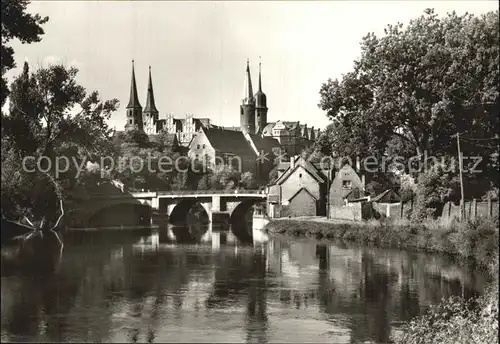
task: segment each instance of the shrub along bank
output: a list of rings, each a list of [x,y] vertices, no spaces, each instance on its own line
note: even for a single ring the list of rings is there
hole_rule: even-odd
[[[470,259],[479,266],[487,270],[493,279],[484,296],[468,300],[458,297],[453,297],[431,308],[423,315],[417,317],[404,325],[401,335],[392,340],[396,343],[415,344],[498,343],[499,262],[498,264],[499,238],[498,219],[481,219],[464,223],[455,222],[425,221],[420,224],[413,224],[406,221],[392,222],[336,223],[329,221],[303,220],[286,219],[271,222],[265,227],[269,233],[297,236],[303,236],[320,239],[342,239],[364,244],[441,253],[455,256],[462,259]]]
[[[495,277],[484,296],[474,299],[467,300],[459,297],[452,297],[435,306],[433,306],[423,315],[415,318],[404,326],[402,334],[397,338],[393,338],[394,343],[409,344],[465,344],[474,343],[489,344],[498,343],[498,315],[499,305],[498,260],[490,265],[490,274]]]
[[[267,233],[321,239],[341,239],[361,244],[381,247],[406,249],[440,253],[454,256],[458,258],[470,260],[482,267],[487,267],[493,262],[498,260],[499,241],[498,219],[480,219],[464,223],[453,221],[444,222],[436,220],[431,220],[416,224],[407,221],[387,222],[374,220],[365,222],[340,222],[294,219],[285,219],[270,222],[266,227]]]

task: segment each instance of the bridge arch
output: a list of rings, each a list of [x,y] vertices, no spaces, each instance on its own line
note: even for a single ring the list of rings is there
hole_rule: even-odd
[[[247,199],[233,204],[233,208],[230,214],[230,218],[229,220],[231,225],[232,231],[239,239],[244,241],[248,240],[252,240],[252,234],[253,210],[255,205],[262,203],[262,200],[258,199]]]
[[[210,205],[206,202],[201,202],[196,199],[183,199],[175,205],[168,216],[169,223],[174,224],[186,224],[188,219],[187,218],[190,211],[194,210],[194,216],[200,218],[202,222],[210,222],[211,216],[211,212]]]
[[[128,226],[149,225],[151,218],[151,208],[148,203],[128,200],[124,200],[122,201],[112,202],[92,209],[88,212],[86,222],[88,226],[95,227]]]

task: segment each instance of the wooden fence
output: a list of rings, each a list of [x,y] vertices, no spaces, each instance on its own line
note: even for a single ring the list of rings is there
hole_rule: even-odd
[[[479,201],[475,199],[474,200],[465,202],[465,214],[467,219],[488,218],[486,217],[494,218],[499,216],[499,204],[498,200]],[[441,217],[444,218],[454,218],[461,219],[461,204],[455,204],[452,202],[447,202],[444,206]]]
[[[465,214],[467,219],[488,218],[498,218],[499,214],[499,200],[492,200],[482,201],[474,199],[470,201],[465,201]],[[377,203],[373,202],[373,209],[379,213],[382,217],[398,219],[399,218],[408,218],[408,215],[413,208],[413,204],[410,202],[388,203]],[[453,218],[461,219],[461,206],[452,202],[447,202],[444,206],[442,211],[441,218]]]

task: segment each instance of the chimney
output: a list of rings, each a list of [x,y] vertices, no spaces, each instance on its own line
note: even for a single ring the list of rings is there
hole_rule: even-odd
[[[296,156],[292,156],[290,159],[290,167],[292,170],[295,166],[295,160]]]

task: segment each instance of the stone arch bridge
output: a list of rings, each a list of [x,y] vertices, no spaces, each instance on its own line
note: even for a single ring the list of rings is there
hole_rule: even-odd
[[[76,210],[72,218],[77,219],[80,226],[92,226],[92,218],[100,213],[106,212],[116,206],[130,206],[140,210],[141,217],[145,220],[144,224],[152,224],[154,216],[159,216],[161,221],[175,222],[186,218],[188,211],[196,204],[201,205],[208,216],[209,223],[217,214],[231,223],[237,219],[244,218],[247,213],[252,210],[254,205],[265,202],[267,194],[261,191],[253,190],[221,191],[170,191],[103,193],[90,194],[83,197],[73,196],[72,201],[75,205]]]

